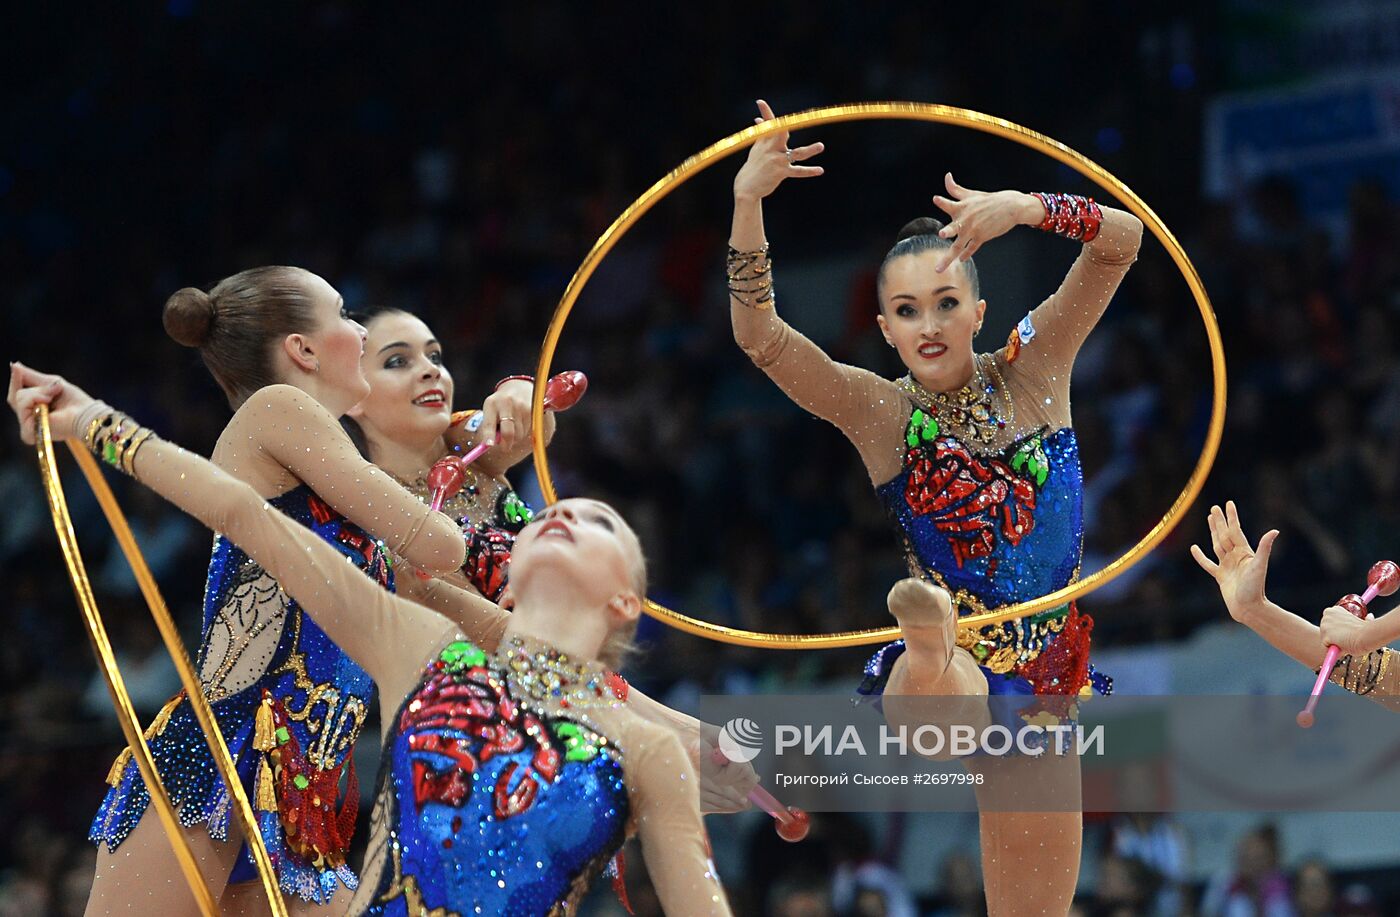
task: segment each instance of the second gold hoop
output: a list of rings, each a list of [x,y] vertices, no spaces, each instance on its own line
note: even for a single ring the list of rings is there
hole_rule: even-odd
[[[959,126],[1005,138],[1044,154],[1072,168],[1121,201],[1166,248],[1191,291],[1205,327],[1212,363],[1212,411],[1203,448],[1187,483],[1162,519],[1121,557],[1080,580],[1039,598],[959,619],[960,627],[982,626],[1050,609],[1082,596],[1120,576],[1149,553],[1174,529],[1200,492],[1216,456],[1223,431],[1226,396],[1225,360],[1218,325],[1201,279],[1180,243],[1155,213],[1127,185],[1087,157],[1053,139],[1018,124],[975,111],[937,104],[908,102],[869,102],[817,108],[780,117],[732,134],[685,160],[631,203],[598,238],[571,279],[553,315],[541,349],[532,404],[534,460],[544,498],[551,503],[557,499],[543,440],[544,387],[562,331],[580,294],[601,261],[633,225],[664,197],[701,171],[771,133],[859,120],[911,120]],[[891,627],[823,634],[776,634],[735,629],[694,618],[647,600],[647,613],[685,632],[721,642],[774,649],[811,649],[866,645],[897,639],[899,628]]]

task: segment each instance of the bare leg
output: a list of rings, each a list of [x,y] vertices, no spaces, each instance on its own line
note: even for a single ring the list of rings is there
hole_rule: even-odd
[[[965,761],[969,771],[983,775],[977,790],[983,866],[989,917],[1021,917],[1025,915],[1064,915],[1070,909],[1078,879],[1082,844],[1080,771],[1078,757],[1046,755],[1039,758],[984,758]],[[920,580],[906,579],[896,583],[889,593],[889,609],[901,626],[907,651],[896,661],[885,691],[883,708],[889,725],[915,727],[929,721],[932,708],[917,701],[918,696],[978,698],[977,708],[937,707],[945,717],[980,728],[990,724],[987,679],[969,652],[956,646],[956,620],[947,592]],[[1018,800],[1032,811],[1015,811]],[[1033,799],[1023,798],[1034,787]],[[1068,811],[1043,811],[1049,807]]]
[[[1080,763],[1077,756],[1069,755],[1052,759],[1004,759],[989,763],[982,760],[968,769],[984,774],[984,782],[978,789],[983,870],[989,917],[1021,917],[1025,915],[1064,915],[1070,910],[1079,876],[1083,832],[1080,790]],[[1037,804],[1042,804],[1049,782],[1065,811],[1003,811],[1028,781],[1035,781]]]
[[[95,877],[85,917],[156,917],[198,917],[200,911],[179,867],[158,816],[148,809],[137,825],[114,853],[104,845],[99,849]],[[201,871],[217,901],[223,892],[240,844],[232,838],[226,842],[213,841],[203,825],[183,829]]]

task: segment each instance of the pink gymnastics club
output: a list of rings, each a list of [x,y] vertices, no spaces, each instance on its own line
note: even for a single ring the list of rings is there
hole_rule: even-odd
[[[799,842],[805,838],[810,828],[810,818],[804,810],[793,806],[784,806],[769,792],[761,786],[755,786],[748,794],[748,800],[761,808],[775,819],[775,829],[781,838],[791,843]],[[729,759],[719,747],[712,749],[711,757],[713,762],[720,765],[729,763]]]
[[[1375,563],[1368,573],[1368,586],[1363,595],[1346,595],[1336,603],[1359,618],[1364,619],[1367,614],[1367,604],[1377,596],[1388,596],[1400,589],[1400,569],[1394,562],[1386,560]],[[1324,687],[1341,653],[1340,647],[1330,644],[1306,706],[1295,718],[1301,728],[1310,728],[1315,722],[1314,711]]]
[[[452,497],[459,491],[465,478],[465,467],[483,454],[493,443],[489,440],[478,445],[462,456],[447,455],[438,460],[430,469],[427,480],[432,492],[431,509],[438,512],[443,502]],[[544,401],[546,409],[562,412],[574,406],[586,391],[588,383],[586,376],[581,371],[565,371],[554,376],[548,382]]]
[[[582,371],[566,371],[555,375],[548,381],[544,401],[545,408],[556,412],[563,412],[574,406],[587,390],[588,380]],[[464,467],[477,459],[495,443],[491,439],[479,444],[461,457],[461,462]]]

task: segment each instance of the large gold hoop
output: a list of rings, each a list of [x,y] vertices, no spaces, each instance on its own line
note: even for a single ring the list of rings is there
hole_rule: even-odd
[[[960,627],[982,626],[1054,608],[1103,586],[1130,569],[1170,533],[1199,494],[1218,451],[1223,430],[1226,395],[1225,360],[1217,322],[1200,277],[1179,242],[1161,220],[1129,187],[1102,167],[1064,144],[1023,126],[979,112],[937,104],[906,102],[868,102],[812,109],[780,117],[736,132],[686,159],[629,205],[596,241],[573,276],[551,319],[538,360],[532,406],[534,461],[544,498],[551,503],[557,500],[543,440],[544,387],[563,328],[583,288],[604,257],[639,219],[664,197],[699,172],[769,134],[841,122],[865,120],[913,120],[961,126],[1015,141],[1069,166],[1123,202],[1165,247],[1191,290],[1205,327],[1212,360],[1212,412],[1205,443],[1188,482],[1164,516],[1139,542],[1110,564],[1074,583],[1039,598],[958,619]],[[647,613],[685,632],[721,642],[774,649],[810,649],[868,645],[898,638],[898,627],[806,635],[776,634],[730,628],[696,619],[647,600]]]
[[[220,911],[193,855],[154,762],[122,679],[81,557],[58,472],[50,432],[47,405],[39,405],[37,451],[49,505],[66,564],[98,664],[110,692],[120,725],[150,794],[151,801],[202,914],[217,917]],[[70,440],[69,446],[96,498],[134,574],[183,685],[186,701],[192,708],[226,787],[274,917],[287,917],[287,909],[251,805],[177,629],[122,512],[95,459]]]

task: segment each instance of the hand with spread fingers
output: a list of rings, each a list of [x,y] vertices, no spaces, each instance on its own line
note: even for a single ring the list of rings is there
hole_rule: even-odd
[[[942,238],[955,240],[949,250],[939,260],[935,270],[943,272],[955,261],[968,261],[983,244],[1006,233],[1017,225],[1038,226],[1045,217],[1044,207],[1035,196],[1011,190],[988,192],[972,190],[959,185],[950,172],[945,174],[945,186],[949,196],[935,195],[933,203],[949,215],[950,221],[939,234]]]
[[[1212,506],[1208,519],[1212,549],[1218,561],[1212,562],[1200,547],[1193,544],[1190,550],[1193,557],[1201,567],[1215,579],[1232,618],[1243,624],[1266,603],[1265,582],[1271,549],[1279,533],[1276,529],[1266,532],[1259,541],[1257,550],[1251,546],[1241,527],[1237,510],[1233,501],[1228,501],[1223,512],[1219,506]]]
[[[735,177],[734,192],[736,200],[758,200],[769,196],[786,178],[810,178],[824,174],[821,166],[808,166],[800,164],[825,150],[824,145],[818,142],[795,148],[788,148],[789,132],[781,131],[766,136],[756,141],[750,149],[747,160]],[[759,117],[755,118],[755,124],[761,124],[776,117],[766,101],[758,100]]]

